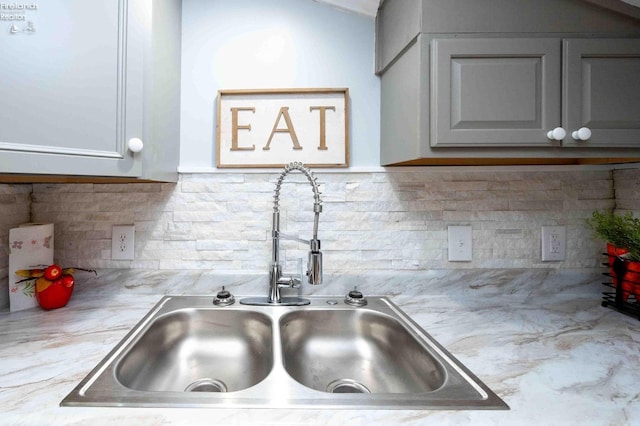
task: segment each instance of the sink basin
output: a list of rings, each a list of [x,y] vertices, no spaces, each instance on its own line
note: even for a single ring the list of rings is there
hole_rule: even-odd
[[[228,306],[212,305],[212,297],[165,296],[77,386],[62,402],[62,406],[290,408],[411,409],[509,409],[502,400],[386,297],[368,297],[369,303],[363,307],[349,306],[341,298],[311,297],[307,306],[251,306],[239,304]]]
[[[148,329],[115,366],[115,378],[126,388],[144,391],[174,391],[233,392],[253,386],[264,379],[273,368],[272,331],[269,317],[256,312],[231,310],[224,311],[186,309],[166,314],[153,322]]]
[[[337,393],[388,393],[411,394],[427,393],[441,388],[445,382],[446,374],[444,366],[395,319],[372,311],[371,310],[305,310],[288,313],[280,319],[280,328],[284,367],[291,376],[304,385],[316,390]]]

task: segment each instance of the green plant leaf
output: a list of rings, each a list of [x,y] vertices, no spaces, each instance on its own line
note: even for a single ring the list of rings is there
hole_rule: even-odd
[[[23,289],[23,294],[28,297],[34,297],[35,293],[35,285],[33,280],[26,283]]]

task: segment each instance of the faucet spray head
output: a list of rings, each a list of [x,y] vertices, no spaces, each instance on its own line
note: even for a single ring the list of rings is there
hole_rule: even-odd
[[[322,284],[322,252],[319,250],[311,250],[309,253],[309,257],[307,265],[307,276],[309,279],[309,284],[315,285]],[[320,247],[320,241],[314,240],[318,242],[318,247]]]

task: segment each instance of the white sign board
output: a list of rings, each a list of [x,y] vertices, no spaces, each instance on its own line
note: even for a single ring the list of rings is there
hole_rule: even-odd
[[[275,89],[273,90],[222,90],[218,92],[217,119],[217,167],[281,167],[295,160],[311,167],[347,167],[349,160],[348,89]]]

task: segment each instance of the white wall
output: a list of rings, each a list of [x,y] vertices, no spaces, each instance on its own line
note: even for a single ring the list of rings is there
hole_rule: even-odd
[[[218,89],[234,89],[348,87],[351,99],[351,165],[359,167],[379,166],[379,141],[380,87],[379,78],[374,75],[374,18],[342,11],[328,5],[308,0],[183,0],[181,130],[180,172],[211,171],[215,166],[215,109]]]

